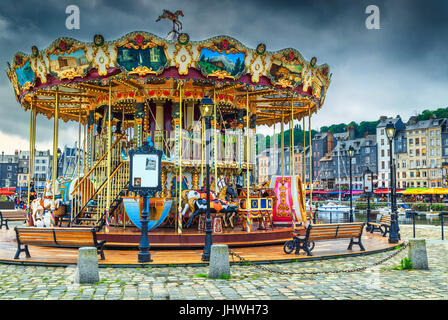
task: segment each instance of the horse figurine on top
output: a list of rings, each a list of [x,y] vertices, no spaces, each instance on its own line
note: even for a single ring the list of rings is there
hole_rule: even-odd
[[[173,26],[172,30],[167,34],[169,38],[171,34],[172,40],[177,40],[177,36],[179,35],[179,31],[182,30],[182,24],[179,20],[180,15],[182,18],[184,15],[182,11],[178,10],[173,13],[171,11],[164,9],[162,15],[161,15],[157,18],[156,22],[160,21],[162,19],[168,19],[172,21],[173,25]]]

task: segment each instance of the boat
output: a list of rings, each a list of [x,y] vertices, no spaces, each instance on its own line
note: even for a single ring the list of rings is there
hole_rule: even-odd
[[[333,202],[328,202],[328,203],[318,207],[317,211],[322,212],[343,213],[347,213],[350,212],[350,207],[345,205],[341,205],[341,191],[340,182],[338,185],[339,191],[338,200],[337,204]],[[338,177],[340,180],[340,149],[338,149]]]
[[[336,204],[332,202],[330,202],[324,205],[320,206],[319,206],[317,210],[320,212],[337,212],[346,213],[350,212],[350,208],[351,207],[340,204]]]
[[[426,213],[426,217],[429,218],[439,217],[440,216],[440,212],[433,212],[431,209],[431,211]]]
[[[308,212],[313,211],[313,213],[316,209],[316,207],[313,203],[310,208],[310,199],[306,199],[306,211]]]

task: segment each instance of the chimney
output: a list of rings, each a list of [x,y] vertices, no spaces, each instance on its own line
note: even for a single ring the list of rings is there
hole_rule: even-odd
[[[367,130],[364,135],[364,138],[368,138],[366,137],[370,134],[369,133]]]
[[[348,140],[353,140],[355,137],[355,129],[353,125],[349,125],[347,128],[348,138]]]
[[[333,132],[328,132],[327,135],[327,153],[331,153],[331,152],[334,148],[334,139]]]
[[[387,118],[387,116],[380,116],[380,120],[381,122],[386,120]]]

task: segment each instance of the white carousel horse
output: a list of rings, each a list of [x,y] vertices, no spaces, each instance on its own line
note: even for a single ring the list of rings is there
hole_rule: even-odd
[[[50,212],[52,203],[53,196],[52,189],[52,180],[47,180],[44,189],[43,198],[38,198],[32,201],[31,206],[32,212],[32,216],[34,223],[35,227],[49,227],[51,223],[51,216]],[[55,188],[55,209],[57,209],[62,201],[61,197],[60,186],[60,181],[56,179]]]

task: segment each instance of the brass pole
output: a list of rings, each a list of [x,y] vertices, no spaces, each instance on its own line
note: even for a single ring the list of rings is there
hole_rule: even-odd
[[[302,156],[303,154],[302,161],[303,171],[302,175],[303,179],[304,191],[306,194],[306,154],[305,150],[306,144],[305,125],[305,117],[304,115],[302,119],[303,125],[302,123],[303,139],[303,151]]]
[[[182,139],[183,134],[182,129],[182,121],[183,123],[182,116],[182,86],[183,85],[179,84],[179,111],[180,109],[179,115],[180,119],[179,124],[179,163],[178,161],[179,169],[179,186],[178,191],[179,189],[178,196],[178,221],[177,232],[178,234],[182,234],[182,209],[181,205],[182,197],[181,199],[182,189],[182,184],[183,180],[182,173]]]
[[[310,209],[311,211],[312,202],[312,198],[313,184],[312,186],[313,181],[312,172],[313,174],[312,165],[312,149],[311,130],[311,109],[309,109],[309,132],[309,139],[310,159],[309,158],[310,167],[309,171],[310,175]]]
[[[80,156],[81,134],[81,110],[80,108],[79,115],[78,122],[79,120],[78,127],[78,151],[77,174],[78,179],[80,176]]]
[[[59,107],[59,91],[57,86],[56,88],[55,102],[54,117],[54,125],[53,148],[53,157],[52,180],[52,192],[53,198],[52,196],[51,211],[51,220],[50,225],[52,228],[55,224],[55,190],[56,192],[55,186],[56,182],[58,165],[57,161],[58,135],[58,129]]]
[[[111,125],[112,123],[111,119],[112,113],[111,108],[112,110],[111,99],[111,82],[109,82],[109,95],[108,108],[107,139],[107,148],[108,152],[107,159],[107,182],[106,205],[106,220],[105,229],[106,233],[110,232],[110,219],[109,215],[111,196],[110,184],[111,166],[111,149],[110,151],[111,145]]]
[[[28,213],[26,221],[27,226],[30,226],[30,220],[32,212],[31,209],[30,193],[31,183],[32,178],[33,180],[34,170],[34,158],[33,154],[34,150],[35,122],[35,106],[33,105],[34,99],[34,97],[31,98],[30,117],[30,134],[29,143],[30,141],[29,150],[29,156],[28,181],[28,196],[27,205]]]
[[[246,220],[246,230],[247,232],[251,232],[251,227],[252,221],[250,215],[250,208],[251,206],[249,201],[250,199],[250,188],[249,190],[250,182],[249,160],[249,122],[249,90],[247,87],[246,96],[246,161],[247,180],[246,189],[247,187],[246,206],[247,211]]]
[[[84,177],[86,174],[86,169],[87,171],[86,164],[86,147],[87,141],[86,143],[87,137],[87,124],[84,124],[84,131],[83,148],[83,171]]]
[[[214,174],[215,180],[215,192],[217,195],[218,191],[217,185],[218,167],[218,163],[217,159],[218,155],[217,144],[217,123],[216,112],[217,106],[216,99],[216,95],[215,88],[213,92],[214,112],[214,150],[215,166],[214,164],[215,170]]]
[[[203,187],[204,173],[204,157],[205,153],[204,152],[205,134],[205,125],[204,118],[201,119],[202,124],[201,135],[201,179],[200,184],[201,188]]]
[[[291,97],[291,134],[290,132],[291,138],[291,146],[290,150],[291,158],[291,176],[293,176],[295,175],[294,168],[295,170],[294,161],[294,128],[293,109],[293,100]]]

